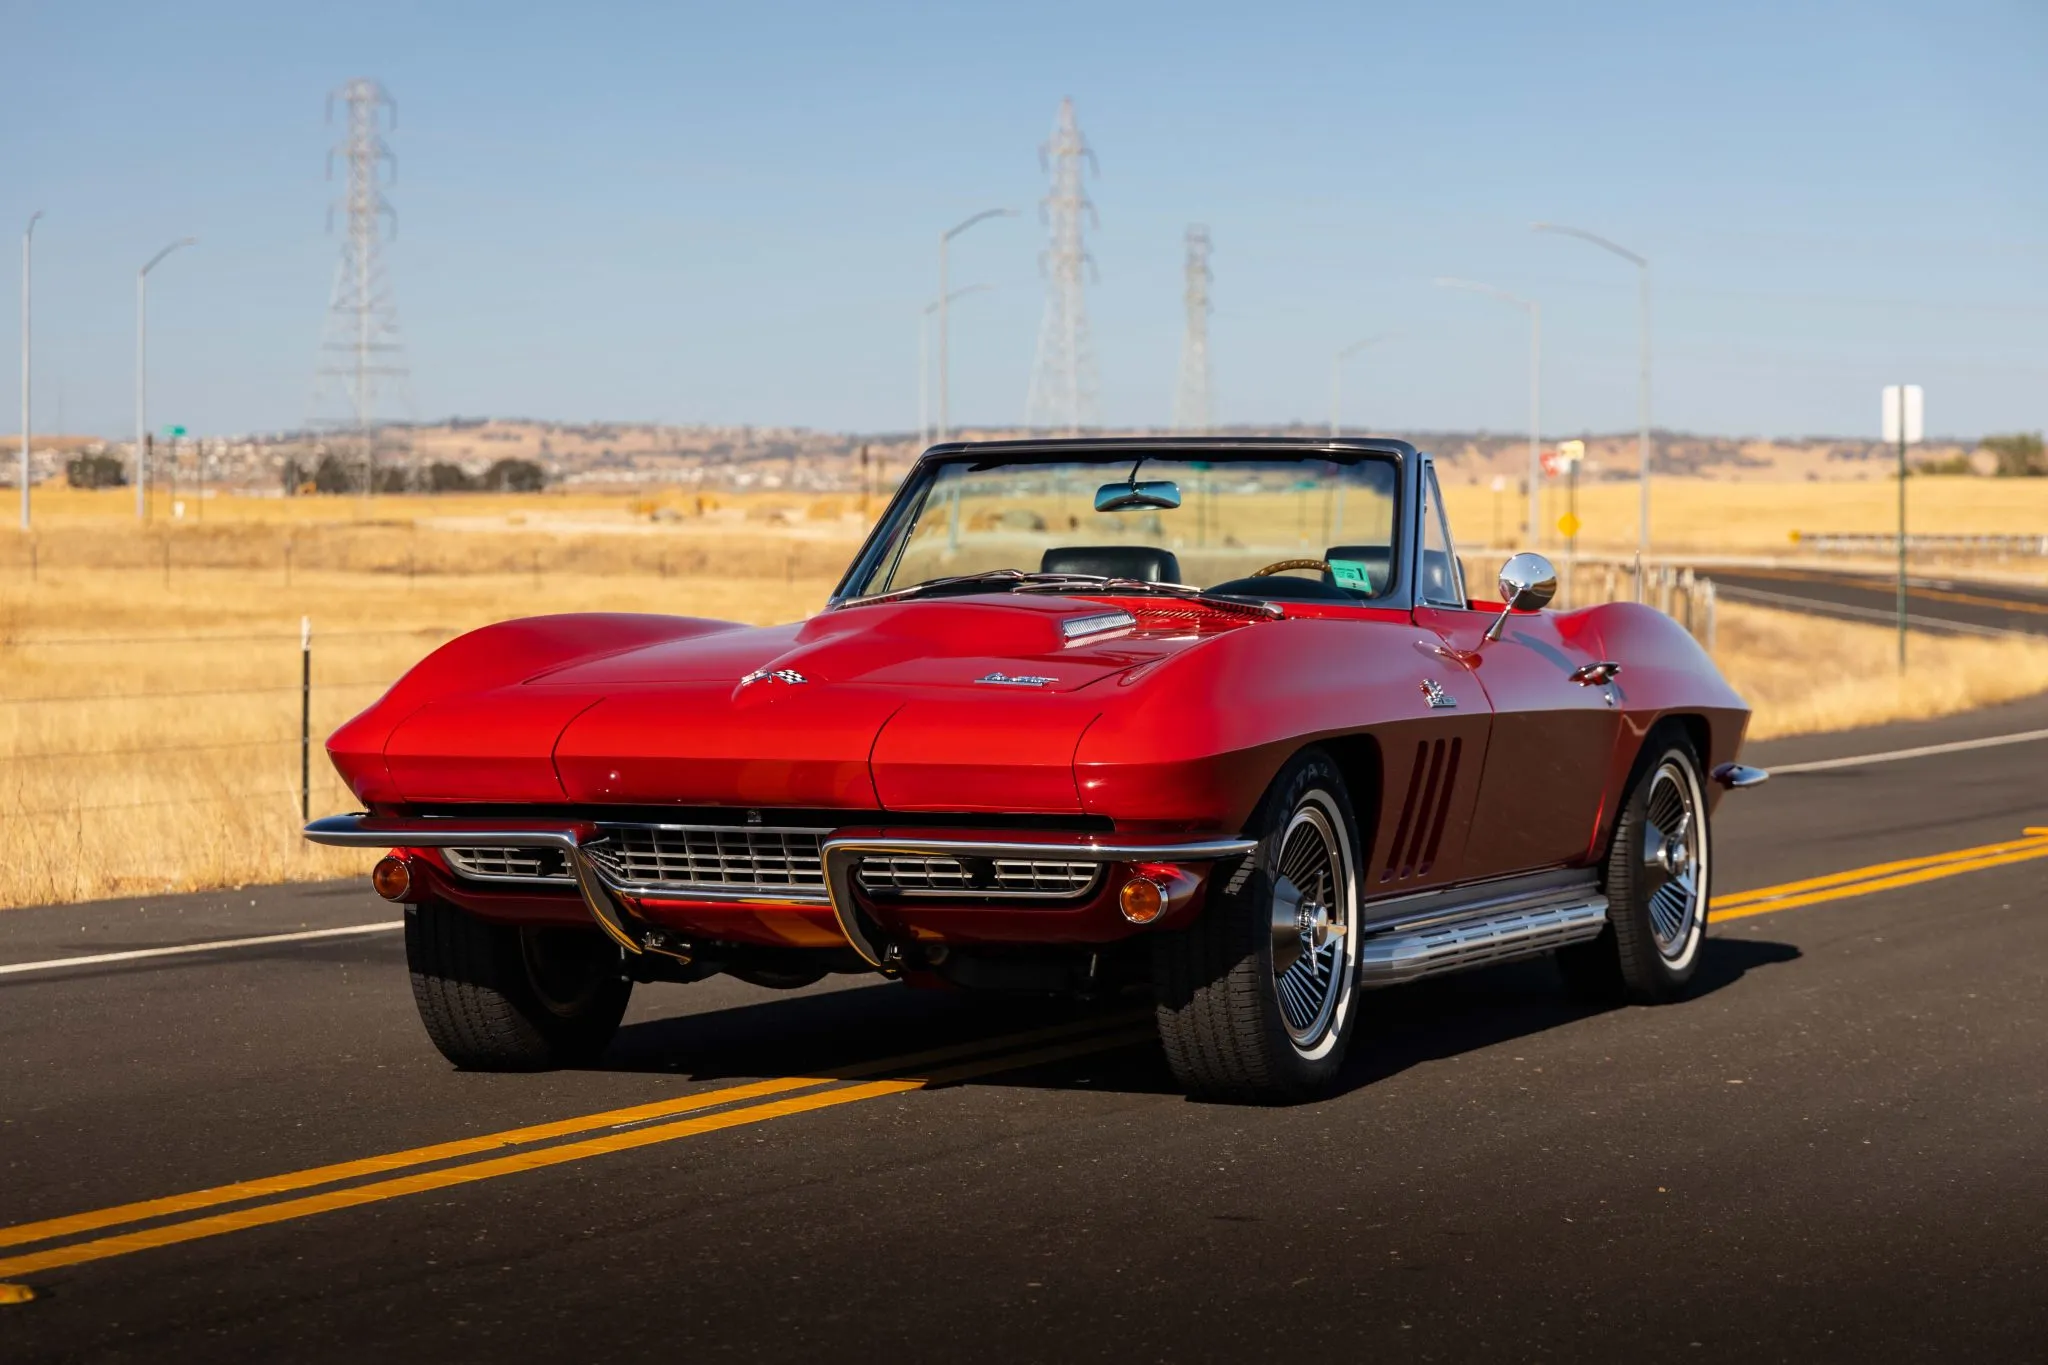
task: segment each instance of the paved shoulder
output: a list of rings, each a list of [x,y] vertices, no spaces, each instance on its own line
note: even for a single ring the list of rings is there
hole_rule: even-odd
[[[366,879],[357,879],[239,888],[208,892],[121,898],[66,905],[0,910],[0,965],[161,948],[252,936],[338,929],[377,921],[396,922],[398,910],[369,893]]]

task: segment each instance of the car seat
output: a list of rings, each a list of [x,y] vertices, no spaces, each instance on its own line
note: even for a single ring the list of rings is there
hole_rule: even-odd
[[[1177,558],[1171,551],[1148,546],[1081,546],[1050,548],[1043,553],[1040,572],[1091,575],[1151,582],[1181,583],[1181,570]]]

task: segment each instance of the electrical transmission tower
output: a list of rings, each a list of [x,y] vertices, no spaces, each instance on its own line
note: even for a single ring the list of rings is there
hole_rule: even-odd
[[[1208,229],[1203,225],[1191,225],[1186,231],[1185,297],[1186,319],[1173,424],[1178,431],[1205,434],[1210,430],[1211,378],[1208,345],[1208,317],[1211,310],[1209,288],[1212,277],[1209,261],[1211,245]]]
[[[382,168],[396,164],[382,131],[395,124],[395,103],[376,80],[354,79],[329,94],[328,116],[331,123],[337,99],[345,106],[346,136],[329,151],[328,174],[332,180],[337,153],[345,165],[346,191],[335,203],[345,217],[345,233],[323,334],[314,402],[316,423],[347,427],[358,441],[364,492],[375,491],[374,425],[382,382],[405,377],[394,299],[383,250],[387,217],[395,236],[396,214],[381,192]]]
[[[1050,172],[1050,190],[1041,202],[1050,242],[1040,261],[1047,277],[1047,296],[1027,405],[1027,423],[1072,432],[1096,422],[1096,377],[1085,303],[1084,274],[1093,264],[1083,241],[1083,218],[1094,221],[1094,209],[1083,186],[1083,161],[1093,164],[1094,156],[1078,127],[1071,97],[1062,100],[1054,133],[1041,150],[1041,164]]]

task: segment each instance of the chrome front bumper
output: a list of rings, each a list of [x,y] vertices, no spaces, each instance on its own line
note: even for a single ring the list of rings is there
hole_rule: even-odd
[[[1101,863],[1201,863],[1242,856],[1256,848],[1256,841],[1241,838],[1157,843],[1080,834],[1069,839],[993,840],[984,833],[951,837],[922,833],[908,838],[856,831],[826,838],[821,845],[826,885],[825,897],[798,891],[770,895],[699,890],[686,892],[687,899],[741,904],[814,906],[827,903],[851,947],[872,966],[888,966],[881,936],[858,904],[853,885],[855,869],[863,856],[1002,858],[1042,858]],[[356,814],[324,817],[304,827],[307,840],[328,846],[370,848],[442,848],[478,845],[561,849],[592,920],[626,952],[667,951],[631,914],[615,889],[584,845],[601,837],[597,822],[468,819],[451,817],[384,817]]]
[[[630,926],[623,906],[612,894],[582,843],[594,834],[594,826],[569,822],[535,821],[508,822],[447,818],[381,817],[364,814],[327,816],[306,824],[303,834],[310,842],[337,847],[380,848],[440,848],[479,845],[560,849],[564,854],[579,892],[594,922],[626,951],[640,955],[650,949],[645,937]]]

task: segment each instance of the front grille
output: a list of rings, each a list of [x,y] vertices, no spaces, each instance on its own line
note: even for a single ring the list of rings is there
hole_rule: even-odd
[[[754,827],[605,825],[599,840],[585,846],[588,854],[608,879],[623,886],[656,888],[668,892],[716,892],[728,894],[802,893],[822,897],[825,887],[820,845],[830,830]]]
[[[566,866],[563,854],[555,849],[515,847],[448,847],[444,852],[450,867],[462,877],[484,880],[569,882],[573,880]]]
[[[1024,859],[959,858],[950,856],[872,855],[862,858],[857,872],[862,888],[872,893],[917,896],[949,895],[1060,898],[1079,896],[1092,888],[1100,875],[1099,863]]]

